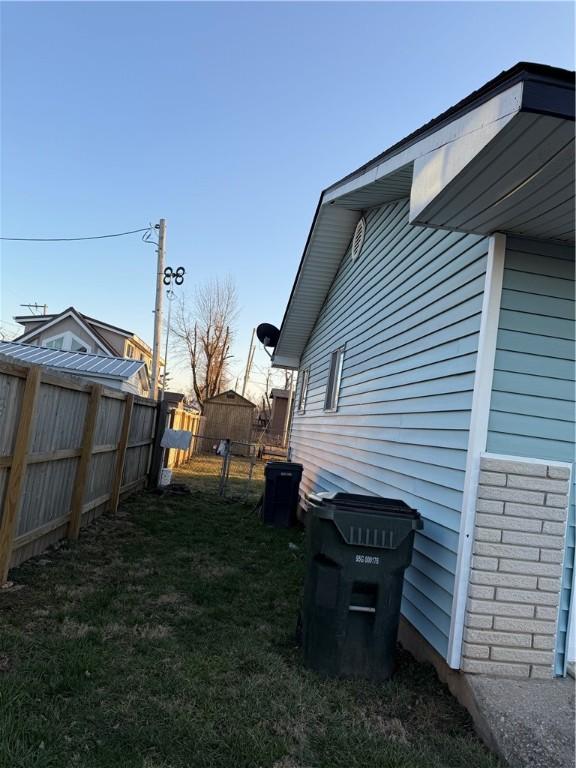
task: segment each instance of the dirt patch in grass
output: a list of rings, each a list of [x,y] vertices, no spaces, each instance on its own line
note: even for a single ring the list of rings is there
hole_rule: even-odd
[[[300,531],[275,531],[262,527],[249,505],[219,501],[215,495],[197,493],[179,498],[142,494],[125,504],[117,518],[102,518],[83,530],[79,542],[43,555],[44,567],[31,560],[12,573],[11,578],[25,589],[0,592],[0,765],[15,768],[118,768],[413,768],[495,768],[498,764],[475,737],[468,717],[438,681],[432,669],[417,663],[400,651],[395,678],[387,684],[322,679],[302,666],[301,652],[294,642],[295,619],[304,570],[304,540]]]

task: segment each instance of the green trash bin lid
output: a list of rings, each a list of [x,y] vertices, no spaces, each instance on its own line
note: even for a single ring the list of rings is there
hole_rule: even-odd
[[[419,512],[400,500],[356,494],[334,493],[309,494],[308,500],[314,516],[321,519],[332,521],[347,545],[385,549],[397,549],[410,533],[423,527],[423,523]]]

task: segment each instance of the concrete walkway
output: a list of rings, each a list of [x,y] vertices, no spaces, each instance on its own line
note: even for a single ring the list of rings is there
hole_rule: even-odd
[[[467,681],[483,723],[477,723],[484,736],[507,762],[510,768],[575,768],[575,682],[572,678],[548,680],[517,680],[467,675]]]

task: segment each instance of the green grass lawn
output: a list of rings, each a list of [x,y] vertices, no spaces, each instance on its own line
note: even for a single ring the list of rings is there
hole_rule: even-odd
[[[432,668],[415,663],[407,654],[399,653],[396,677],[387,684],[324,680],[304,668],[293,635],[304,566],[302,532],[264,529],[248,505],[223,501],[198,491],[188,498],[140,494],[123,505],[117,518],[103,517],[82,533],[76,546],[65,545],[10,573],[18,588],[0,592],[0,763],[1,767],[174,768],[438,768],[442,767],[495,768],[498,764],[474,735],[469,718],[438,681]]]

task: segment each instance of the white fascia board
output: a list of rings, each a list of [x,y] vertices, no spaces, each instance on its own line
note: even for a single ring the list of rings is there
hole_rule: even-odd
[[[412,163],[419,161],[442,147],[457,142],[467,135],[490,130],[489,126],[494,125],[498,127],[494,135],[520,110],[522,99],[523,83],[519,83],[497,95],[488,101],[406,148],[390,158],[386,158],[378,165],[359,176],[326,193],[322,199],[322,204],[329,203],[348,193],[366,186]]]
[[[459,670],[461,662],[464,623],[472,556],[477,495],[481,457],[486,448],[501,300],[506,244],[506,236],[500,233],[490,236],[481,318],[471,411],[457,557],[447,658],[449,666]]]
[[[273,355],[271,364],[273,368],[285,369],[290,370],[298,370],[300,363],[299,359],[295,357],[291,357],[284,355]]]
[[[94,334],[83,320],[78,316],[70,311],[69,311],[62,315],[59,315],[52,320],[41,327],[33,330],[18,338],[18,343],[25,343],[27,340],[36,336],[57,323],[69,317],[77,321],[81,326],[90,336],[98,347],[105,352],[106,356],[111,356],[109,351]]]
[[[429,205],[446,187],[496,136],[518,113],[510,113],[462,136],[415,160],[413,172],[413,180],[411,188],[409,222],[418,223],[419,217]]]

